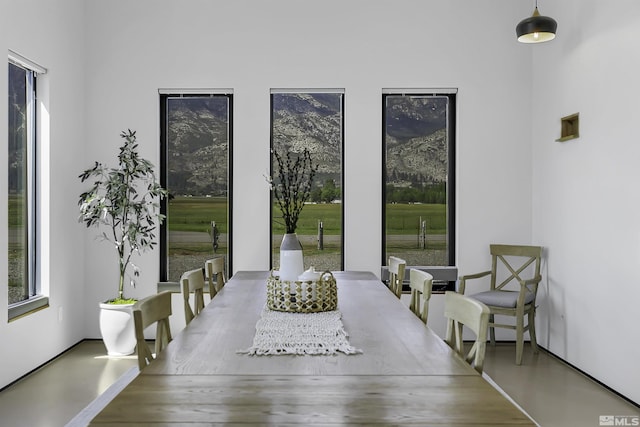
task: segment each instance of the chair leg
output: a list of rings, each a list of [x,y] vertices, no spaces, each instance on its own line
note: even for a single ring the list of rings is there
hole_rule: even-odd
[[[428,320],[429,305],[429,301],[425,300],[426,301],[423,301],[422,315],[422,319],[425,323],[425,325],[427,324]]]
[[[533,309],[529,311],[528,324],[529,331],[531,343],[532,348],[534,353],[537,354],[539,351],[537,344],[537,341],[535,329],[535,310]]]
[[[490,324],[489,328],[490,342],[492,346],[495,346],[495,330],[494,326],[490,326],[494,323],[494,316],[495,315],[491,314],[489,316],[489,324]]]
[[[523,315],[517,316],[516,323],[516,365],[522,365],[523,347],[523,337],[524,333],[523,329],[524,329],[523,325],[524,321]]]

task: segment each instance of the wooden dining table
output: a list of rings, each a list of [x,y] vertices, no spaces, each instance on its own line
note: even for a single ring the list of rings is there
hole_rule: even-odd
[[[173,338],[168,347],[127,386],[92,420],[91,425],[278,425],[429,425],[463,426],[535,425],[528,416],[506,398],[453,351],[397,298],[372,272],[334,272],[338,290],[338,308],[351,345],[363,352],[355,354],[309,355],[250,355],[241,351],[252,345],[257,323],[265,306],[267,272],[238,271],[197,317]]]

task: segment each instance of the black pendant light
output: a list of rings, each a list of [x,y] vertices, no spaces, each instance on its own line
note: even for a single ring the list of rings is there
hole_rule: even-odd
[[[538,9],[536,0],[536,5],[532,16],[524,19],[517,25],[516,30],[518,41],[524,43],[537,43],[549,41],[555,38],[557,23],[553,18],[545,16],[541,16]]]

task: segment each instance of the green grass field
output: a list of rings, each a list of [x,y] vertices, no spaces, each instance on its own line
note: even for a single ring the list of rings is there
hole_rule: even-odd
[[[227,233],[227,198],[203,197],[177,197],[169,201],[168,212],[168,226],[170,231],[210,232],[210,221],[215,221],[220,233]],[[387,235],[418,235],[420,219],[427,220],[427,234],[446,234],[446,206],[439,204],[388,204],[387,209]],[[303,208],[298,224],[297,234],[301,235],[316,236],[318,231],[318,222],[322,221],[325,236],[340,235],[342,225],[341,204],[308,204]],[[9,198],[9,228],[16,229],[22,225],[22,210],[21,197],[14,196]],[[211,250],[210,244],[178,243],[173,242],[171,246],[171,252],[184,253],[192,253],[207,252]],[[273,210],[274,217],[273,230],[274,235],[281,235],[285,232],[279,209],[274,205]],[[325,244],[325,250],[340,250],[328,240]],[[222,241],[219,251],[224,252],[226,248]]]
[[[399,237],[387,239],[387,251],[392,253],[417,249],[420,220],[426,221],[428,235],[446,235],[446,206],[439,204],[387,204],[387,235]],[[176,197],[169,202],[168,223],[169,231],[210,232],[210,221],[215,220],[220,233],[227,233],[227,208],[226,199],[209,197]],[[340,239],[332,239],[328,237],[340,235],[342,224],[341,204],[308,204],[303,209],[298,223],[297,234],[301,236],[314,236],[313,243],[304,244],[305,256],[339,254],[341,250]],[[210,243],[181,242],[171,242],[169,252],[173,255],[194,255],[211,253],[212,248]],[[282,235],[285,231],[279,210],[274,204],[273,211],[274,216],[273,231],[274,236]],[[324,234],[326,237],[323,250],[318,250],[314,239],[318,232],[318,221],[322,221]],[[441,250],[446,248],[446,241],[428,239],[427,249]],[[221,242],[217,253],[225,253],[227,249],[225,242]],[[273,244],[274,255],[278,252],[279,242],[276,238]]]
[[[222,198],[188,197],[176,197],[169,202],[168,225],[170,231],[191,231],[208,232],[211,220],[215,220],[220,233],[227,233],[227,210],[226,199]],[[418,234],[420,218],[427,221],[427,234],[446,234],[446,206],[441,204],[388,204],[387,209],[387,234],[407,235]],[[303,208],[298,224],[297,233],[301,235],[316,235],[318,228],[318,221],[322,221],[325,235],[335,235],[340,233],[342,221],[341,214],[341,204],[308,204]],[[274,219],[273,230],[274,234],[284,234],[284,228],[279,209],[274,206],[273,211]]]
[[[388,204],[386,218],[388,235],[397,237],[387,239],[387,253],[408,257],[414,252],[424,265],[425,254],[441,252],[446,248],[446,242],[438,239],[430,240],[426,250],[416,250],[420,219],[427,221],[427,234],[438,235],[446,235],[446,206],[439,204]],[[342,221],[342,204],[309,204],[304,207],[299,220],[297,232],[299,236],[307,236],[307,241],[304,245],[305,256],[314,259],[317,267],[339,269],[338,261],[341,248],[339,239],[325,238],[324,250],[318,250],[315,241],[318,230],[318,221],[322,221],[325,236],[336,236],[341,233]],[[181,231],[209,233],[211,221],[215,221],[220,233],[227,234],[227,202],[225,198],[203,197],[176,197],[168,202],[168,231]],[[207,258],[212,252],[211,243],[185,242],[170,242],[169,252],[170,258],[183,256]],[[19,242],[9,242],[9,261],[11,265],[16,264],[9,276],[9,282],[12,287],[18,288],[22,282],[19,270],[22,260],[22,247]],[[13,194],[9,199],[9,229],[16,230],[23,226],[21,198]],[[273,231],[274,236],[280,236],[285,232],[279,210],[274,204],[273,211],[274,218]],[[217,254],[227,253],[226,241],[220,241]],[[274,261],[278,255],[279,241],[274,239]],[[329,264],[324,267],[321,259],[327,259]],[[444,261],[433,259],[434,266]],[[179,275],[181,266],[175,274]],[[265,210],[264,215],[270,214]]]
[[[210,230],[210,222],[215,220],[218,230],[222,233],[227,233],[227,203],[226,198],[202,197],[177,197],[169,201],[168,208],[168,227],[170,231],[184,231],[207,232]]]
[[[402,235],[413,234],[417,234],[420,226],[420,219],[425,220],[427,234],[446,234],[446,205],[442,204],[387,204],[386,222],[387,234]]]

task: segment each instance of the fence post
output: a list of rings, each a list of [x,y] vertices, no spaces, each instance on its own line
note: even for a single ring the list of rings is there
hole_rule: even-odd
[[[422,249],[426,249],[427,245],[427,239],[426,220],[423,220],[421,216],[420,215],[419,223],[420,221],[419,228],[419,248]]]
[[[318,222],[318,238],[317,236],[318,243],[318,247],[317,245],[318,250],[322,250],[324,249],[323,238],[323,223],[320,219]]]
[[[211,221],[211,228],[210,235],[212,239],[213,252],[216,253],[217,249],[218,249],[219,231],[215,222],[216,221]]]

